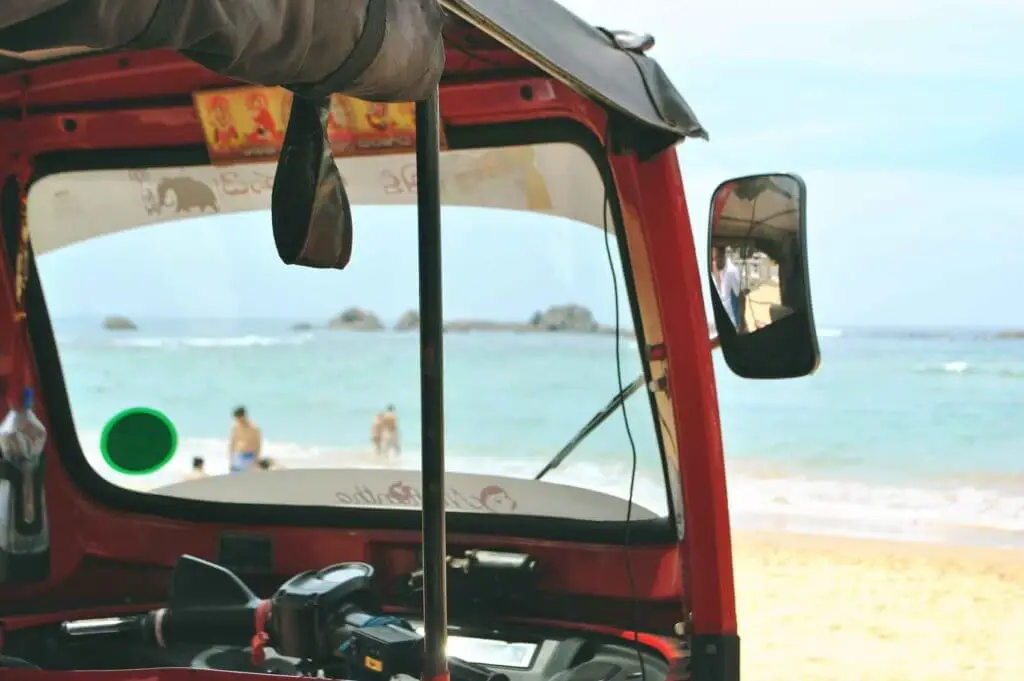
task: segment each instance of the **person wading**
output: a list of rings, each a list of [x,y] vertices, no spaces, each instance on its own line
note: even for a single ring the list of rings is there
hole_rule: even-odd
[[[250,470],[255,470],[260,457],[262,445],[262,436],[261,431],[248,417],[247,412],[244,406],[239,406],[233,413],[234,420],[231,431],[229,449],[230,471],[234,473]]]
[[[371,437],[376,455],[382,455],[400,452],[398,425],[398,419],[393,405],[388,405],[384,411],[377,414],[371,428]]]

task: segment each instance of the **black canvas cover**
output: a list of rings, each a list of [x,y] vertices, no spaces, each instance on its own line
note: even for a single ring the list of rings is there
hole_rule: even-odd
[[[642,49],[631,48],[632,36],[616,27],[605,29],[592,26],[554,0],[443,0],[443,4],[453,13],[496,39],[551,75],[636,124],[645,134],[645,139],[639,141],[647,153],[655,153],[686,138],[707,139],[708,135],[689,106],[657,62]],[[635,30],[642,31],[647,27],[639,26]]]
[[[366,0],[163,0],[3,0],[0,4],[0,74],[26,69],[81,54],[154,46],[168,46],[222,74],[258,84],[321,83],[353,50],[364,30],[367,6],[377,8],[389,22],[381,51],[363,76],[335,78],[335,83],[351,79],[336,91],[367,99],[417,100],[440,75],[442,55],[440,6],[516,52],[543,71],[613,110],[641,133],[640,145],[653,154],[688,137],[707,138],[706,132],[658,63],[642,49],[631,49],[628,34],[593,27],[553,0],[374,0],[368,6]],[[148,40],[139,38],[158,7],[174,11],[175,34],[164,40],[155,30]],[[366,39],[367,51],[372,53],[373,40]]]
[[[3,0],[0,4],[0,54],[37,61],[71,54],[122,49],[170,48],[220,74],[257,85],[280,85],[313,95],[335,92],[370,100],[409,101],[425,98],[438,84],[445,64],[442,33],[443,13],[438,0]]]

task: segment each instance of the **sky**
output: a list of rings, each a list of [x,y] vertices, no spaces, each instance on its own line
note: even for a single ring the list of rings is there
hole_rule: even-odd
[[[707,3],[655,0],[563,0],[564,5],[595,25],[655,34],[653,52],[710,133],[710,142],[689,140],[678,147],[698,252],[703,254],[709,198],[718,182],[749,173],[791,171],[802,175],[808,184],[808,243],[815,314],[820,326],[975,326],[1024,328],[1024,305],[1014,305],[1012,295],[1024,289],[1024,201],[1011,198],[1024,183],[1024,6],[1019,0],[828,0],[719,0]],[[416,304],[416,252],[407,228],[415,219],[410,210],[369,208],[357,212],[357,240],[352,265],[344,272],[317,272],[279,266],[270,239],[238,238],[255,221],[269,222],[266,214],[223,216],[212,229],[209,222],[149,228],[68,248],[41,258],[44,287],[52,316],[124,314],[131,315],[281,317],[316,321],[349,306],[362,306],[392,319]],[[606,323],[613,311],[611,282],[600,231],[554,219],[462,209],[445,211],[445,308],[448,318],[524,319],[535,309],[569,301],[587,305]],[[208,236],[211,247],[202,256],[184,246],[190,228]],[[363,220],[387,227],[360,230]]]

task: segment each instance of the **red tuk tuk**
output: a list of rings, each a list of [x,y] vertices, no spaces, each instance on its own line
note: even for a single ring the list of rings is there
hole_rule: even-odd
[[[725,472],[711,352],[719,346],[729,367],[746,378],[786,378],[810,374],[819,362],[806,268],[806,190],[797,176],[777,174],[734,179],[721,185],[712,201],[708,257],[716,339],[709,340],[700,270],[675,146],[707,134],[649,52],[651,37],[590,27],[552,0],[531,0],[529,11],[501,0],[449,0],[444,20],[415,2],[435,25],[421,36],[396,20],[364,39],[400,2],[359,4],[363,31],[332,39],[326,0],[267,4],[193,3],[12,3],[13,18],[0,22],[0,215],[2,226],[0,325],[5,340],[0,370],[14,416],[34,412],[48,433],[39,459],[20,459],[5,449],[0,487],[0,679],[252,679],[263,673],[383,680],[397,674],[520,681],[738,680],[739,656]],[[183,216],[272,209],[273,238],[285,263],[339,269],[360,257],[348,203],[418,204],[423,461],[421,473],[345,470],[357,492],[340,493],[332,470],[275,470],[259,485],[247,473],[132,489],[114,484],[82,453],[35,259],[70,244]],[[616,235],[644,373],[635,381],[619,376],[620,392],[534,480],[445,471],[439,211],[443,203],[501,207],[566,216]],[[539,480],[635,392],[645,392],[657,426],[667,512],[654,514],[628,499]],[[422,51],[414,78],[388,64],[366,66],[401,33]],[[362,68],[313,65],[310,55],[365,52]],[[538,198],[516,174],[525,162],[540,170],[547,198]],[[128,27],[119,32],[85,19],[119,14]],[[130,444],[138,450],[167,434],[143,429]],[[516,502],[490,509],[487,495],[496,490]],[[346,125],[362,115],[369,127]]]

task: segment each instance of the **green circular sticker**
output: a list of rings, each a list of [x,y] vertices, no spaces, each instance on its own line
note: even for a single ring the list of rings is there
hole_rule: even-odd
[[[178,440],[177,431],[168,417],[156,409],[139,407],[124,410],[109,420],[101,434],[100,449],[106,463],[117,472],[132,475],[140,475],[154,473],[169,463],[176,451]]]

